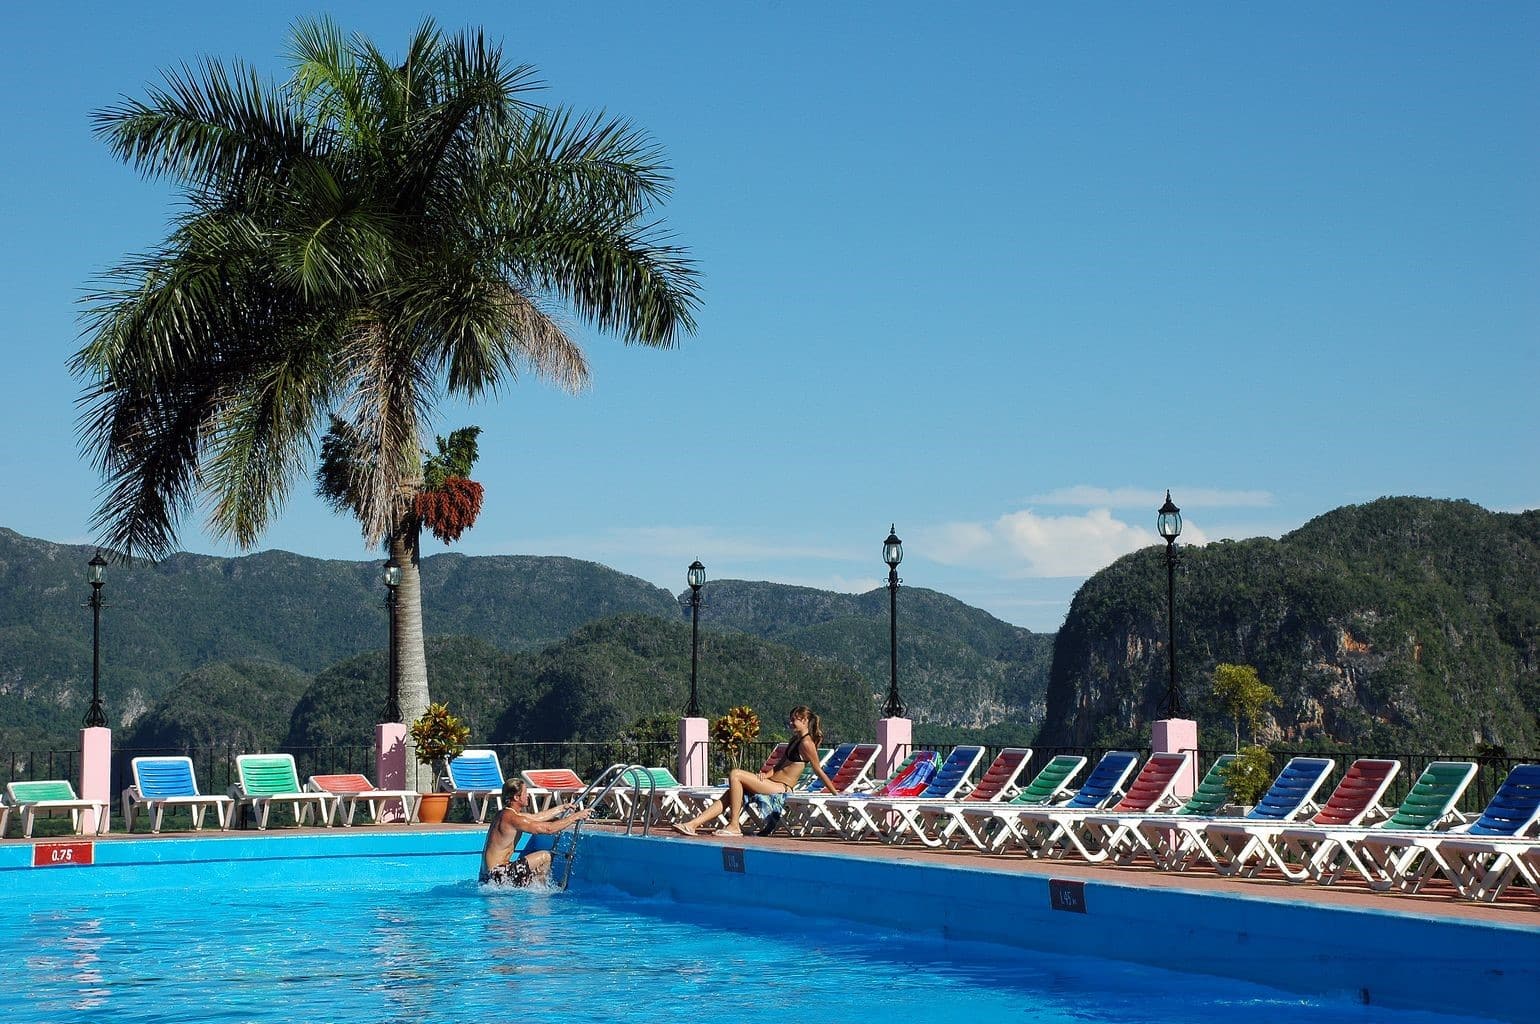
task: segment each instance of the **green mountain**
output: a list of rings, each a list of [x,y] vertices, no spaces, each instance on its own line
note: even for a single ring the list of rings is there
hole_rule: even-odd
[[[1262,738],[1287,748],[1346,744],[1381,751],[1469,753],[1480,744],[1502,746],[1514,754],[1540,750],[1540,512],[1496,514],[1464,501],[1389,498],[1328,512],[1283,537],[1182,548],[1176,584],[1177,662],[1182,699],[1203,727],[1206,747],[1230,746],[1230,721],[1209,693],[1212,670],[1220,662],[1251,664],[1281,699],[1265,718]],[[1077,594],[1056,641],[1040,743],[1123,744],[1144,736],[1167,687],[1165,549],[1149,548],[1127,556],[1090,578]]]
[[[1031,633],[931,589],[903,587],[898,596],[900,694],[917,724],[980,729],[1006,722],[1029,728],[1042,719],[1053,635]],[[885,587],[856,596],[763,582],[725,580],[712,582],[703,592],[702,627],[736,630],[774,640],[805,653],[846,665],[858,672],[879,702],[887,695],[890,681],[889,595]]]
[[[388,632],[378,563],[329,561],[270,551],[237,558],[179,554],[159,563],[109,567],[102,618],[102,690],[110,723],[123,728],[147,713],[189,673],[212,662],[245,662],[284,666],[309,676],[343,659],[383,647]],[[30,539],[0,527],[0,750],[72,744],[91,696],[91,622],[84,568],[95,549]],[[594,563],[564,558],[443,554],[423,560],[424,628],[431,634],[470,634],[506,651],[536,648],[555,642],[594,619],[626,612],[676,617],[676,599],[666,591]]]
[[[624,615],[590,622],[565,639],[538,652],[502,652],[473,637],[439,638],[429,642],[427,653],[436,696],[467,722],[475,739],[488,742],[608,742],[620,736],[642,716],[678,715],[689,700],[689,628],[685,623],[650,616]],[[864,682],[849,668],[809,657],[787,646],[740,634],[702,633],[699,684],[702,711],[710,718],[744,703],[759,711],[766,732],[778,728],[786,710],[800,702],[816,707],[831,737],[866,737],[875,731],[877,710]],[[346,746],[368,741],[384,702],[384,653],[374,652],[351,658],[322,672],[295,703],[286,742],[293,746]]]
[[[305,742],[336,742],[360,722],[374,723],[383,704],[383,649],[387,628],[378,563],[326,561],[274,551],[230,559],[181,554],[160,563],[110,567],[103,611],[103,696],[111,723],[137,745],[178,745],[175,737],[284,737],[297,702],[306,712]],[[585,738],[628,726],[638,714],[681,710],[687,701],[689,650],[687,610],[673,594],[600,565],[566,558],[445,554],[423,560],[424,608],[433,695],[466,704],[478,737]],[[729,580],[708,585],[700,668],[704,705],[719,710],[740,699],[778,716],[785,700],[826,707],[851,736],[869,725],[888,686],[887,595],[882,591],[856,596]],[[93,548],[52,544],[0,529],[0,750],[72,745],[90,694],[90,617],[84,573]],[[905,589],[900,596],[902,692],[920,721],[959,726],[1013,722],[1020,730],[1040,716],[1051,637],[1032,635],[938,593]],[[637,627],[626,615],[669,623],[671,631]],[[339,686],[337,701],[317,701],[312,695]],[[520,709],[508,722],[491,713],[492,707]],[[259,679],[269,691],[259,697],[246,683]]]

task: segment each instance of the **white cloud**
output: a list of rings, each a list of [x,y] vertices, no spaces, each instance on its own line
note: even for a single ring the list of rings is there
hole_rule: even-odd
[[[1151,528],[1133,525],[1114,517],[1110,509],[1102,506],[1077,515],[1043,515],[1030,508],[1003,515],[992,523],[948,523],[920,537],[926,556],[945,565],[994,570],[1007,577],[1087,577],[1125,554],[1162,541]],[[1184,543],[1201,544],[1208,540],[1204,532],[1188,523],[1183,534]]]
[[[1110,488],[1081,484],[1056,489],[1027,499],[1028,504],[1071,507],[1129,509],[1138,508],[1157,509],[1165,500],[1166,490],[1129,487]],[[1184,508],[1266,508],[1275,505],[1274,494],[1263,490],[1229,490],[1209,488],[1171,488],[1172,497],[1178,506]]]

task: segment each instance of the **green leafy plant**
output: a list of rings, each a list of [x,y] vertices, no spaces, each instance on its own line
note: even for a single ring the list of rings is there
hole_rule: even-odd
[[[713,722],[710,728],[710,735],[719,752],[725,755],[733,769],[738,767],[743,752],[747,744],[757,738],[760,732],[760,722],[756,713],[747,705],[732,708]]]
[[[1274,760],[1272,753],[1264,747],[1252,745],[1238,751],[1237,755],[1224,769],[1224,775],[1238,804],[1254,804],[1259,796],[1266,790],[1273,776]]]
[[[1253,666],[1222,663],[1216,666],[1213,677],[1213,691],[1225,704],[1233,719],[1236,750],[1240,752],[1240,723],[1243,716],[1250,725],[1252,743],[1256,744],[1256,737],[1263,709],[1278,703],[1277,696],[1271,687],[1261,681]]]
[[[423,715],[411,724],[410,731],[415,747],[416,757],[422,764],[434,767],[435,771],[441,771],[445,762],[463,751],[470,732],[469,728],[442,703],[431,703]]]

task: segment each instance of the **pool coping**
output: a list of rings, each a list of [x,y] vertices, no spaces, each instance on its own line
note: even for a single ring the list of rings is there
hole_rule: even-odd
[[[1434,883],[1421,894],[1372,892],[1361,880],[1345,879],[1330,886],[1288,883],[1280,877],[1240,879],[1222,877],[1210,871],[1166,872],[1139,865],[1092,864],[1072,859],[1039,861],[1016,854],[988,855],[971,849],[951,850],[848,841],[837,837],[718,837],[708,833],[692,839],[653,830],[652,837],[676,842],[717,844],[800,853],[838,853],[857,858],[1047,876],[1184,891],[1226,894],[1237,898],[1299,902],[1317,906],[1447,918],[1540,930],[1540,897],[1512,890],[1496,903],[1479,903],[1459,898],[1450,887]],[[29,865],[32,845],[96,842],[102,850],[123,842],[222,841],[245,839],[261,842],[307,837],[468,835],[483,836],[487,825],[474,823],[374,824],[343,827],[280,827],[266,830],[248,829],[113,833],[96,836],[56,836],[0,839],[0,872]],[[585,827],[593,834],[625,832],[619,827],[598,822]]]

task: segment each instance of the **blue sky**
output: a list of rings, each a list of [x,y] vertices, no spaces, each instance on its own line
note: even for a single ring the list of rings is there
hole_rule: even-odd
[[[904,582],[942,590],[1031,629],[1055,629],[1083,577],[1155,538],[1155,512],[1168,486],[1187,517],[1185,541],[1281,534],[1332,508],[1392,494],[1458,497],[1504,512],[1540,506],[1540,63],[1540,9],[1530,4],[763,4],[399,4],[29,4],[7,12],[12,48],[0,70],[0,219],[7,254],[0,289],[6,482],[0,525],[54,541],[87,543],[97,483],[74,438],[76,299],[98,272],[163,236],[173,197],[116,162],[90,135],[88,113],[159,80],[159,70],[205,55],[244,58],[279,75],[289,24],[324,10],[396,53],[425,13],[449,28],[480,24],[543,75],[546,101],[625,115],[653,134],[676,171],[667,224],[700,261],[705,295],[697,334],[675,351],[636,350],[575,324],[593,362],[594,387],[577,398],[527,380],[490,405],[446,409],[439,429],[481,424],[486,512],[458,550],[588,557],[678,591],[697,556],[711,575],[863,591],[881,583],[880,544],[892,522],[905,542]],[[348,561],[373,557],[350,522],[328,514],[303,482],[263,545]],[[226,554],[193,513],[181,533],[187,550]]]

